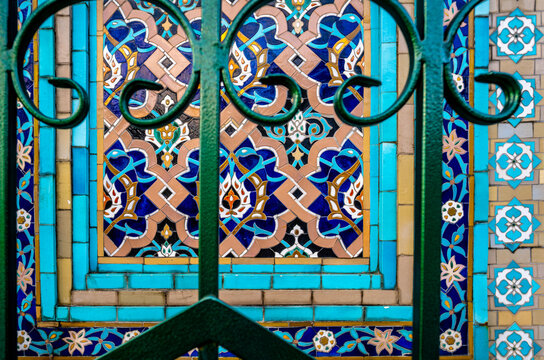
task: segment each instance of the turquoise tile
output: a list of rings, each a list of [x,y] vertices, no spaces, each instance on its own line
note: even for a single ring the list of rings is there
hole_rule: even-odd
[[[271,289],[271,275],[261,274],[224,274],[223,276],[224,280],[223,284],[223,288],[228,289]]]
[[[382,276],[380,275],[372,275],[371,278],[371,289],[382,289]]]
[[[56,195],[55,180],[54,176],[50,175],[40,176],[39,183],[39,215],[40,225],[56,225]],[[27,190],[32,191],[31,188]]]
[[[173,274],[128,274],[128,287],[131,289],[169,289],[173,288]]]
[[[82,290],[86,289],[86,278],[89,271],[89,243],[73,243],[72,247],[73,259],[72,267],[73,285],[74,289],[78,290]]]
[[[89,39],[89,11],[88,4],[84,3],[72,6],[72,21],[73,25],[72,36],[72,51],[88,51],[89,47],[88,45]]]
[[[132,306],[128,307],[118,307],[118,321],[163,321],[165,318],[165,308],[161,306]]]
[[[82,195],[88,195],[89,191],[89,156],[87,148],[77,148],[73,147],[72,150],[72,155],[73,159],[72,166],[72,170],[74,175],[72,179],[72,186],[73,194]]]
[[[196,274],[179,274],[174,276],[175,282],[175,289],[198,289],[198,275]]]
[[[397,115],[393,115],[378,125],[379,129],[380,139],[381,142],[395,142],[397,139],[397,119],[398,119]],[[386,99],[389,97],[392,97],[393,101],[397,98],[395,93],[387,93],[382,96]],[[392,164],[396,164],[396,159],[392,163]],[[386,101],[389,102],[389,100]],[[380,158],[381,163],[382,162]]]
[[[269,307],[265,307],[264,314],[264,321],[313,321],[313,310],[311,307],[295,306],[271,306]]]
[[[489,341],[489,335],[487,326],[483,326],[475,325],[473,328],[474,359],[475,360],[489,360],[489,347],[488,349]]]
[[[40,276],[41,288],[41,308],[42,320],[47,321],[55,319],[55,309],[57,302],[57,279],[56,274],[46,273],[41,272]]]
[[[475,16],[485,16],[489,15],[489,1],[484,1],[475,8]],[[487,32],[486,30],[485,34],[489,34],[488,30]],[[486,19],[485,17],[486,21],[488,21],[487,17]]]
[[[380,27],[381,29],[380,34],[382,43],[396,43],[397,36],[397,27],[395,21],[387,11],[381,11],[380,16]],[[382,44],[382,46],[386,44]]]
[[[363,264],[359,265],[323,265],[323,272],[326,273],[362,273],[369,272],[369,265],[366,265]]]
[[[223,273],[227,273],[231,272],[231,265],[227,264],[219,264],[219,272]],[[194,273],[198,273],[199,269],[199,265],[197,264],[190,264],[192,265],[188,265],[189,272]]]
[[[235,307],[235,309],[251,320],[254,321],[258,322],[263,321],[263,308],[259,306],[258,307],[242,306],[237,306],[239,307]]]
[[[396,240],[397,224],[397,203],[396,192],[380,192],[379,195],[380,208],[379,209],[380,213],[379,226],[379,239],[388,241],[389,240]]]
[[[249,264],[233,264],[232,267],[232,272],[235,273],[272,273],[274,270],[274,265],[272,264],[255,264],[257,265]]]
[[[380,241],[379,246],[379,265],[380,273],[383,275],[384,289],[392,289],[396,286],[397,264],[397,246],[396,242],[390,241]]]
[[[396,190],[397,186],[397,148],[396,144],[392,143],[382,143],[380,146],[380,191],[391,191]]]
[[[102,264],[98,264],[98,266],[99,272],[103,272],[108,273],[108,272],[131,273],[140,273],[142,272],[144,268],[143,264],[110,264],[100,263]]]
[[[320,288],[321,280],[321,275],[315,274],[310,275],[288,274],[273,274],[273,289],[316,289]]]
[[[39,243],[40,257],[40,271],[44,273],[55,273],[57,270],[57,260],[56,255],[57,251],[56,242],[56,230],[55,226],[49,225],[40,225],[39,229],[40,231],[40,239]]]
[[[166,307],[166,319],[168,319],[181,313],[189,308],[188,306],[179,306],[171,307],[173,306],[170,306]]]
[[[365,321],[412,321],[412,306],[366,306],[365,309]]]
[[[378,267],[378,258],[379,260],[378,245],[379,241],[378,238],[378,227],[371,224],[370,229],[370,260],[369,262],[370,272],[376,271]]]
[[[308,264],[292,265],[276,264],[274,268],[275,272],[280,273],[286,272],[293,273],[317,273],[321,272],[321,265],[319,264]]]
[[[69,311],[69,307],[59,306],[56,309],[56,315],[55,320],[58,321],[70,321]]]
[[[91,199],[89,203],[89,223],[90,227],[97,227],[97,201],[94,201],[94,199],[97,199],[97,182],[95,181],[90,181],[90,186],[89,199]]]
[[[488,130],[487,126],[475,124],[473,128],[474,130],[474,140],[473,144],[474,150],[474,172],[487,172],[488,166],[488,161],[487,154],[489,153],[488,142]],[[484,98],[481,102],[485,102],[487,105],[487,98]],[[487,187],[487,180],[482,186]],[[481,184],[476,183],[477,186]],[[475,205],[479,205],[477,202]]]
[[[40,182],[40,186],[45,174],[46,175],[51,175],[56,173],[56,164],[55,159],[56,149],[55,144],[56,140],[55,129],[50,127],[45,126],[40,128],[39,138],[40,148],[39,156],[40,164],[39,162]],[[49,196],[56,193],[45,193]],[[40,108],[47,116],[47,113],[40,107]]]
[[[90,289],[121,289],[126,288],[126,279],[124,274],[104,274],[95,273],[87,275],[87,287]]]
[[[397,88],[397,77],[396,73],[397,63],[397,50],[396,43],[384,43],[381,47],[382,49],[380,54],[381,60],[381,76],[380,80],[382,81],[381,94],[385,92],[396,92]],[[380,107],[382,111],[386,109],[389,105],[381,102]]]
[[[89,270],[92,272],[96,272],[98,269],[98,262],[97,258],[98,256],[97,251],[94,250],[89,252]],[[90,249],[97,249],[97,229],[95,228],[91,228],[89,234],[89,245]]]
[[[474,174],[475,178],[474,197],[474,222],[487,222],[489,209],[488,210],[489,198],[489,187],[488,172],[479,172]]]
[[[322,289],[366,289],[370,288],[370,275],[366,274],[322,274]]]
[[[87,195],[73,195],[73,209],[72,213],[73,231],[73,243],[89,243],[89,199]]]
[[[475,50],[474,63],[475,67],[487,67],[489,63],[489,19],[484,17],[475,17],[474,22],[475,40]]]
[[[94,164],[96,168],[97,143],[97,130],[95,129],[90,129],[89,132],[89,143],[90,141],[89,147],[89,151],[91,155],[91,159],[90,161],[91,165]],[[96,171],[95,174],[91,174],[91,180],[96,180]],[[93,119],[92,114],[90,114],[90,119]],[[95,159],[93,162],[93,155],[95,156],[94,159]],[[92,87],[97,87],[93,85]]]
[[[487,274],[488,258],[488,249],[489,235],[487,223],[478,223],[473,226],[474,238],[474,253],[479,255],[473,257],[473,274]]]
[[[143,272],[160,273],[184,273],[188,272],[188,265],[178,264],[176,265],[143,265]]]
[[[480,324],[486,324],[488,321],[488,304],[487,291],[483,291],[487,288],[487,273],[477,274],[473,275],[473,306],[474,322]]]
[[[380,214],[379,209],[379,194],[377,190],[379,185],[379,177],[370,177],[370,215],[370,225],[379,225],[379,218]]]
[[[116,307],[112,306],[71,306],[70,313],[71,321],[116,321],[117,319]]]
[[[89,181],[93,181],[96,182],[97,180],[97,168],[96,163],[97,165],[97,155],[91,153],[89,156]]]
[[[362,321],[363,315],[363,306],[315,306],[315,321]]]

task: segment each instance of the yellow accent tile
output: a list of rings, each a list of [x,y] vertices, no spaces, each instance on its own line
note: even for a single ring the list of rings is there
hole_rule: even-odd
[[[58,273],[58,300],[59,304],[64,305],[69,305],[71,302],[72,278],[72,259],[57,259]]]
[[[414,204],[414,155],[398,155],[398,194],[399,204]]]
[[[56,181],[57,208],[64,210],[70,210],[72,207],[72,197],[71,174],[71,163],[66,161],[60,161],[62,162],[57,162],[56,167],[57,172]]]
[[[519,311],[515,314],[513,314],[508,310],[498,311],[498,320],[499,326],[510,326],[514,322],[521,326],[528,326],[532,325],[532,311]]]
[[[414,251],[414,205],[402,205],[397,208],[398,215],[397,234],[398,242],[397,240],[398,247],[397,251],[399,255],[413,255]]]

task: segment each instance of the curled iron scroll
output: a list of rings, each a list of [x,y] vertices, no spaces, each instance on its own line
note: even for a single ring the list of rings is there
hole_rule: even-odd
[[[55,87],[72,89],[76,91],[79,101],[76,109],[69,117],[62,119],[47,116],[36,107],[34,103],[30,98],[24,85],[24,78],[22,72],[25,54],[32,39],[37,32],[39,28],[48,18],[64,8],[73,5],[84,2],[86,0],[67,0],[63,1],[51,1],[47,2],[41,6],[30,15],[15,38],[11,52],[11,77],[14,89],[20,101],[33,117],[46,124],[58,128],[69,128],[77,125],[82,122],[89,112],[90,103],[89,98],[85,90],[81,86],[71,79],[65,78],[49,77],[48,82]]]
[[[192,72],[189,83],[181,98],[176,103],[167,113],[152,119],[142,119],[132,116],[129,109],[129,100],[137,91],[146,89],[147,90],[158,91],[163,89],[163,86],[152,81],[139,79],[135,79],[126,84],[120,95],[120,100],[119,104],[121,113],[128,122],[142,128],[156,128],[169,124],[187,108],[196,94],[200,81],[200,73],[198,56],[193,56],[192,68]],[[197,42],[195,34],[188,19],[178,7],[172,2],[168,0],[148,0],[146,1],[160,8],[174,18],[182,27],[189,40],[191,47],[195,51]]]
[[[459,93],[453,80],[450,62],[444,61],[444,94],[448,103],[460,116],[473,123],[481,125],[490,125],[498,123],[511,117],[518,108],[521,101],[521,89],[518,81],[509,74],[497,72],[491,72],[476,76],[475,80],[482,83],[494,84],[501,88],[505,97],[505,104],[501,112],[494,115],[481,112],[469,106]],[[473,0],[464,6],[456,15],[447,28],[445,34],[445,48],[446,54],[452,48],[455,35],[465,19],[472,10],[479,4],[486,0]]]

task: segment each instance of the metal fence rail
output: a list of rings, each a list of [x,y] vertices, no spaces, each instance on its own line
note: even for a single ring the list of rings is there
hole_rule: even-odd
[[[310,357],[239,313],[218,299],[218,280],[219,140],[220,83],[238,110],[251,121],[268,126],[284,124],[293,117],[301,102],[301,90],[294,80],[285,75],[268,75],[260,81],[265,85],[287,87],[290,93],[290,108],[286,113],[273,116],[260,115],[248,108],[238,96],[228,70],[229,51],[237,32],[249,16],[268,0],[252,0],[242,9],[231,25],[225,39],[221,41],[221,0],[202,0],[202,36],[198,41],[189,22],[179,8],[168,0],[146,0],[165,11],[179,23],[188,37],[194,54],[192,77],[184,95],[169,112],[155,119],[144,120],[131,116],[128,105],[130,97],[138,90],[156,91],[163,88],[159,84],[137,79],[128,83],[121,94],[120,108],[125,119],[136,126],[154,128],[170,123],[186,109],[200,86],[201,107],[200,134],[200,189],[199,302],[175,317],[162,323],[106,355],[101,359],[173,359],[198,346],[200,359],[217,359],[219,344],[243,359],[312,359]],[[348,79],[337,90],[334,101],[335,114],[344,122],[354,126],[367,126],[379,123],[393,115],[416,93],[415,223],[413,359],[438,359],[439,348],[440,270],[440,236],[441,178],[435,175],[441,171],[443,101],[445,97],[457,113],[473,123],[484,125],[494,124],[510,117],[519,105],[521,94],[517,81],[506,73],[489,73],[476,77],[477,81],[494,84],[502,88],[506,101],[503,111],[494,115],[483,114],[470,107],[457,91],[451,75],[449,56],[455,34],[468,14],[481,0],[472,0],[456,15],[444,33],[442,19],[443,3],[437,0],[416,0],[416,23],[396,0],[373,0],[394,18],[407,42],[410,56],[410,71],[405,87],[394,104],[382,113],[363,118],[349,114],[341,98],[347,87],[357,85],[367,87],[379,86],[381,81],[358,74]],[[16,357],[15,286],[15,205],[14,198],[15,180],[15,95],[35,119],[57,128],[70,128],[81,122],[89,111],[89,98],[81,86],[70,79],[58,78],[48,79],[53,86],[76,90],[80,105],[68,119],[51,118],[40,112],[30,99],[24,87],[22,73],[24,55],[39,27],[46,19],[65,7],[80,3],[86,0],[51,0],[35,10],[18,33],[16,23],[16,1],[0,0],[0,168],[4,171],[0,181],[0,359],[12,359]]]

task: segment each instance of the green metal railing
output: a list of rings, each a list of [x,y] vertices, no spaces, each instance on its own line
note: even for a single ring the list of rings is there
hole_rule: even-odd
[[[269,117],[255,113],[242,102],[233,86],[228,69],[229,51],[237,32],[248,17],[269,0],[251,0],[235,18],[225,39],[221,42],[221,0],[202,0],[202,24],[201,37],[198,41],[188,20],[178,7],[167,0],[146,0],[151,4],[160,7],[178,22],[188,36],[194,56],[192,76],[184,95],[168,113],[154,119],[137,119],[130,114],[128,103],[131,96],[138,90],[156,91],[163,88],[158,84],[143,80],[131,80],[121,93],[120,108],[125,119],[136,126],[154,128],[170,123],[186,109],[200,86],[201,109],[200,134],[200,189],[199,302],[177,316],[160,324],[102,357],[102,359],[173,359],[198,346],[200,360],[217,359],[219,344],[243,359],[312,359],[310,357],[239,313],[218,299],[218,211],[220,83],[224,84],[225,91],[236,108],[251,121],[268,126],[280,125],[292,118],[301,103],[301,90],[294,80],[285,75],[268,75],[260,81],[267,86],[285,86],[290,91],[291,108],[284,114]],[[376,124],[395,114],[416,91],[415,224],[413,350],[413,359],[438,359],[439,347],[440,275],[441,193],[442,142],[442,114],[444,96],[457,113],[473,123],[484,125],[494,124],[510,117],[519,105],[521,93],[517,81],[506,73],[490,73],[475,77],[478,82],[494,84],[502,88],[506,101],[503,111],[495,115],[484,114],[471,108],[459,94],[452,79],[449,56],[455,34],[468,14],[481,0],[472,0],[456,15],[444,33],[442,20],[443,0],[416,0],[416,23],[396,0],[373,0],[394,18],[408,44],[410,59],[410,71],[405,87],[394,104],[382,113],[368,117],[357,117],[349,113],[341,98],[348,86],[378,87],[381,81],[361,75],[352,76],[338,88],[334,101],[335,112],[342,121],[353,126],[366,126]],[[35,10],[18,33],[15,21],[16,0],[0,0],[0,169],[4,170],[0,182],[0,211],[2,218],[0,235],[0,359],[15,359],[16,338],[15,305],[15,199],[15,95],[36,119],[56,128],[68,128],[79,124],[90,110],[88,96],[80,85],[69,79],[49,78],[53,86],[75,90],[79,99],[77,110],[68,119],[57,119],[46,116],[33,104],[24,87],[22,72],[24,55],[39,27],[46,19],[65,7],[80,3],[86,0],[51,0]]]

